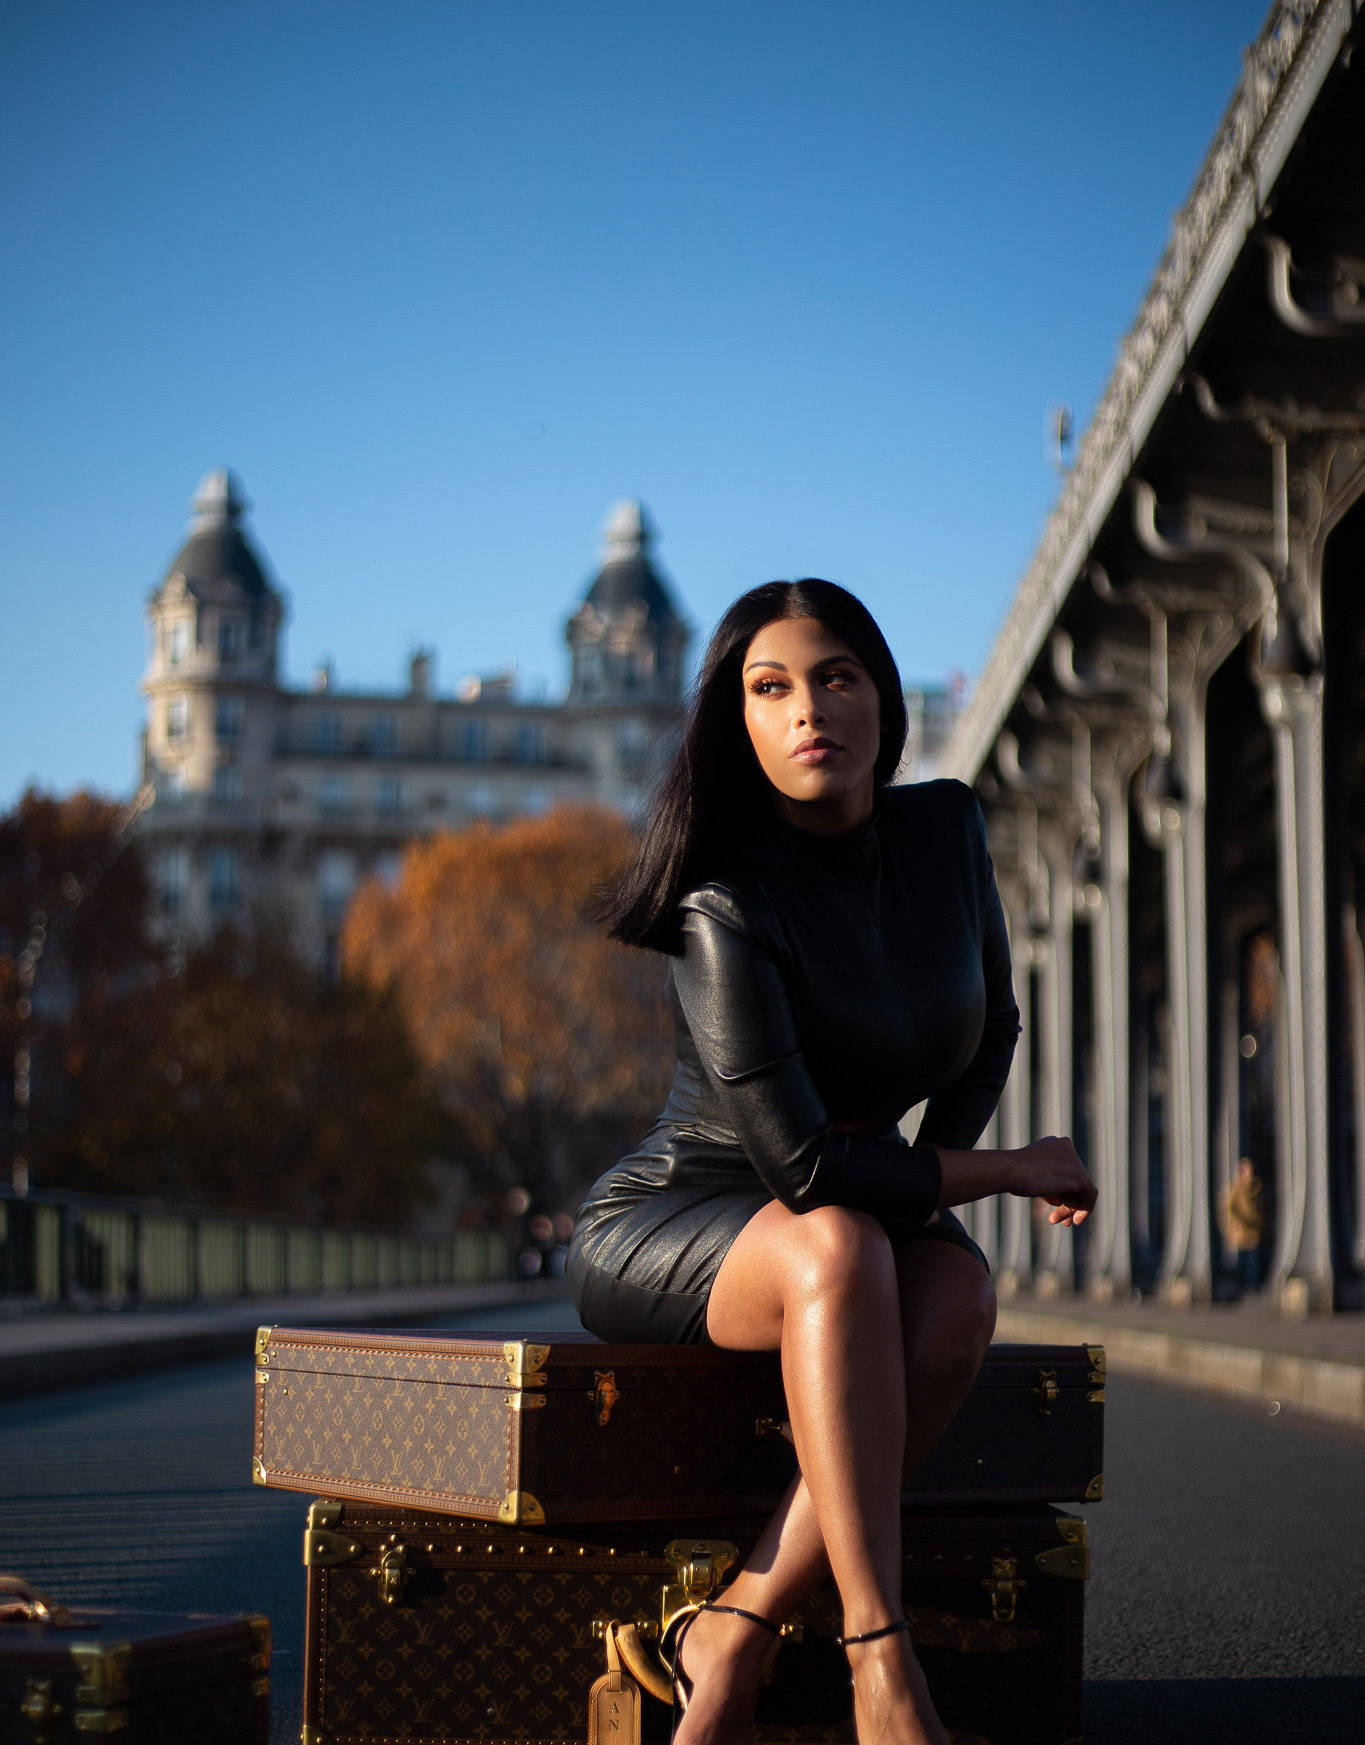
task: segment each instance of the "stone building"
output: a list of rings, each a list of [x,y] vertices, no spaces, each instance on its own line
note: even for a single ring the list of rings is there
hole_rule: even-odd
[[[1076,1239],[1033,1219],[1021,1200],[982,1203],[971,1218],[1004,1289],[1127,1295],[1135,1286],[1179,1303],[1234,1294],[1238,1288],[1218,1211],[1243,1155],[1265,1180],[1264,1258],[1273,1302],[1289,1315],[1365,1303],[1365,506],[1365,17],[1347,0],[1278,0],[1247,56],[1244,72],[993,652],[945,755],[945,769],[973,783],[984,805],[1011,930],[1024,1031],[994,1133],[1008,1147],[1049,1132],[1073,1132],[1101,1187],[1097,1212]]]
[[[566,628],[572,668],[567,696],[556,702],[519,698],[508,674],[464,681],[452,695],[438,691],[431,651],[413,654],[405,691],[340,690],[327,666],[302,690],[280,678],[285,599],[242,525],[246,505],[235,477],[220,470],[203,479],[188,536],[150,600],[142,779],[150,800],[138,822],[168,929],[196,939],[224,921],[257,913],[286,917],[303,949],[321,963],[334,955],[339,927],[354,890],[368,876],[392,877],[405,843],[435,829],[534,814],[559,801],[594,801],[632,813],[637,811],[660,752],[677,726],[690,630],[651,554],[653,531],[640,503],[623,502],[609,514],[601,568]]]

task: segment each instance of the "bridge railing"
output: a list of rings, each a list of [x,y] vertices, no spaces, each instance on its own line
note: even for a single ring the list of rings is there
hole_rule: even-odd
[[[0,1187],[0,1301],[43,1306],[118,1306],[219,1300],[263,1296],[490,1282],[511,1277],[511,1256],[505,1237],[497,1231],[461,1231],[439,1236],[357,1226],[329,1225],[43,1190],[22,1196]]]

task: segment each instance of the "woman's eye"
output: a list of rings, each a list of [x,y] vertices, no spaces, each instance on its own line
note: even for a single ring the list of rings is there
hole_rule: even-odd
[[[781,680],[770,678],[755,680],[751,687],[753,694],[762,697],[773,695],[782,688]]]
[[[850,669],[832,669],[825,674],[825,683],[847,687],[856,683],[857,675]]]

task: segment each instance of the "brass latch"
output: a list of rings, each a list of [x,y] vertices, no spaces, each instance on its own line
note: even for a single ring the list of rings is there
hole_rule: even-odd
[[[1018,1560],[1013,1556],[991,1558],[992,1575],[981,1583],[990,1596],[994,1621],[1001,1623],[1014,1622],[1019,1594],[1028,1583],[1018,1576]]]
[[[57,1717],[62,1711],[55,1700],[53,1679],[35,1679],[27,1680],[23,1702],[20,1706],[20,1712],[31,1728],[34,1745],[52,1745]]]
[[[686,1612],[697,1609],[718,1590],[725,1572],[738,1561],[738,1548],[731,1542],[684,1539],[670,1541],[665,1548],[665,1557],[675,1571],[675,1581],[664,1586],[661,1596],[660,1639],[665,1638],[673,1623]]]
[[[379,1598],[383,1604],[393,1606],[400,1602],[407,1584],[415,1571],[406,1564],[406,1547],[398,1541],[396,1534],[390,1534],[388,1543],[380,1550],[378,1563],[365,1572],[377,1578]]]
[[[594,1371],[594,1387],[588,1396],[592,1401],[596,1410],[596,1422],[601,1426],[608,1424],[613,1409],[620,1397],[620,1391],[615,1381],[614,1371]]]
[[[1039,1369],[1033,1393],[1039,1414],[1045,1416],[1050,1414],[1061,1395],[1056,1371]]]

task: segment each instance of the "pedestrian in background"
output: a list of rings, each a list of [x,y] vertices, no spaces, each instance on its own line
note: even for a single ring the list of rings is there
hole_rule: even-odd
[[[1260,1252],[1265,1225],[1262,1183],[1250,1158],[1243,1156],[1238,1161],[1236,1178],[1224,1194],[1222,1224],[1225,1238],[1235,1255],[1238,1273],[1244,1290],[1249,1293],[1258,1290],[1261,1284]]]

